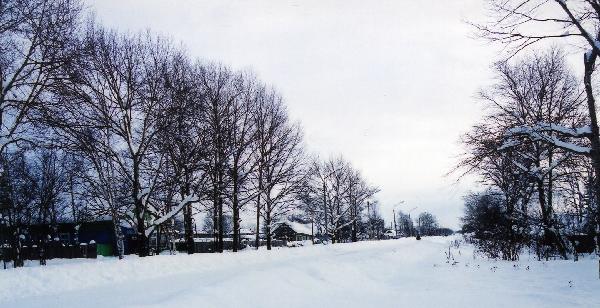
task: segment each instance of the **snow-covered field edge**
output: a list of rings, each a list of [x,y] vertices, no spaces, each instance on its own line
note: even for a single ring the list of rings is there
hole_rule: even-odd
[[[268,251],[247,250],[237,253],[164,255],[145,258],[129,256],[123,261],[112,258],[65,260],[50,260],[45,267],[34,266],[0,271],[0,307],[78,307],[85,303],[87,307],[113,305],[117,307],[146,306],[174,307],[199,305],[203,307],[298,307],[318,303],[327,307],[349,307],[412,304],[418,307],[470,307],[484,305],[490,307],[600,307],[600,284],[597,259],[587,256],[576,262],[569,260],[538,261],[532,256],[525,255],[517,262],[487,260],[474,254],[472,246],[462,243],[457,247],[452,244],[458,237],[429,237],[417,242],[414,238],[394,240],[285,248]]]

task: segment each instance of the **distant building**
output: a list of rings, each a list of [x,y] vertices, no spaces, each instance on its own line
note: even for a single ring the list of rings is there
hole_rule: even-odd
[[[278,240],[293,241],[303,241],[312,240],[313,237],[310,224],[303,224],[296,222],[285,221],[285,222],[280,223],[274,228],[273,233],[273,238]]]
[[[239,233],[240,238],[242,242],[245,241],[251,241],[255,240],[256,235],[254,231],[248,228],[240,228]],[[259,235],[262,239],[264,236],[264,234],[259,234]],[[233,236],[233,233],[230,235]]]

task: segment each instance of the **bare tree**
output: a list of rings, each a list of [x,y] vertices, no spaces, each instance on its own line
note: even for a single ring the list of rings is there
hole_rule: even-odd
[[[241,88],[237,86],[240,81],[227,67],[216,65],[202,66],[199,77],[207,100],[207,109],[206,113],[208,142],[210,153],[206,170],[211,188],[211,195],[213,220],[215,251],[223,252],[223,240],[224,234],[223,225],[224,205],[228,194],[227,190],[230,182],[227,172],[229,164],[231,136],[234,125],[232,117],[232,110],[235,102],[241,94]]]
[[[230,156],[228,170],[231,180],[231,191],[230,204],[233,218],[233,251],[236,252],[240,244],[240,212],[246,204],[253,199],[255,192],[251,189],[249,181],[257,165],[255,158],[256,144],[254,141],[256,134],[255,124],[252,120],[252,115],[259,99],[264,92],[263,88],[252,75],[248,74],[240,78],[235,87],[241,87],[241,93],[237,99],[233,101],[231,108],[231,115],[232,121],[231,134],[228,153]]]
[[[482,36],[490,40],[510,46],[513,54],[541,41],[554,40],[581,46],[587,50],[583,55],[584,73],[583,82],[586,96],[589,125],[575,129],[568,129],[558,126],[550,127],[543,125],[537,125],[529,128],[528,134],[533,134],[535,138],[542,137],[544,141],[571,151],[577,154],[590,156],[595,175],[594,192],[596,201],[600,199],[600,135],[598,125],[592,77],[595,71],[595,62],[600,53],[600,2],[593,0],[576,0],[572,1],[556,0],[489,0],[490,10],[492,18],[486,23],[474,24]],[[560,139],[564,137],[588,138],[591,147],[579,147]],[[596,210],[596,234],[600,234],[600,211]],[[600,252],[600,241],[597,235],[596,240],[597,251]],[[547,136],[542,133],[552,131],[556,136]]]
[[[346,227],[352,224],[352,221],[349,221],[348,216],[353,207],[348,203],[345,198],[350,188],[347,184],[351,174],[351,165],[341,157],[331,158],[324,162],[324,169],[329,176],[330,184],[325,186],[330,188],[328,195],[327,210],[329,219],[328,224],[329,227],[327,231],[330,235],[333,243],[339,242],[341,236],[340,232]]]
[[[29,115],[32,110],[40,106],[46,98],[46,90],[55,80],[55,72],[71,60],[76,49],[72,39],[76,34],[80,6],[78,1],[47,0],[20,1],[16,0],[6,0],[0,3],[0,46],[0,152],[3,152],[8,145],[28,140],[26,131],[30,126]]]
[[[341,157],[331,158],[325,161],[321,161],[317,158],[313,160],[311,166],[302,196],[305,207],[315,222],[320,233],[328,235],[334,243],[343,240],[358,241],[358,235],[361,230],[362,214],[370,199],[378,192],[378,188],[368,185],[362,175]],[[368,207],[367,217],[371,212]]]
[[[264,227],[268,250],[271,249],[272,228],[274,223],[298,206],[298,200],[297,195],[300,191],[305,175],[302,142],[302,134],[299,126],[289,122],[286,109],[280,96],[274,92],[266,92],[258,101],[253,117],[254,124],[256,128],[256,141],[257,169],[255,183],[257,190],[257,221],[256,230],[257,234],[256,245],[258,249],[260,243],[258,235],[260,216],[264,221]]]
[[[424,212],[420,214],[419,213],[418,219],[417,217],[419,234],[423,236],[429,236],[436,235],[436,231],[439,227],[439,225],[436,217],[432,214],[428,212]]]
[[[377,193],[379,189],[368,185],[362,177],[359,171],[351,169],[348,179],[348,183],[347,202],[349,203],[350,207],[349,219],[351,223],[351,241],[355,243],[358,239],[358,233],[359,229],[358,224],[361,219],[361,214],[364,209],[365,203]]]
[[[163,117],[166,102],[163,75],[170,52],[167,41],[152,38],[149,34],[131,37],[121,36],[90,24],[83,42],[83,56],[63,72],[67,76],[56,89],[57,103],[46,107],[43,118],[56,128],[58,136],[65,137],[80,146],[90,143],[89,139],[104,139],[100,142],[93,142],[96,153],[101,153],[110,160],[116,174],[126,180],[131,202],[132,212],[131,222],[137,229],[139,256],[148,256],[148,244],[146,230],[146,216],[153,214],[148,210],[147,199],[156,183],[156,170],[159,166],[162,158],[153,154],[151,145],[155,143],[160,127],[159,122]]]
[[[463,137],[463,141],[468,149],[466,157],[462,161],[460,165],[467,168],[467,172],[474,171],[483,176],[484,183],[493,185],[503,193],[507,215],[516,224],[515,219],[528,219],[528,205],[533,193],[537,195],[541,217],[539,223],[544,233],[544,238],[541,242],[553,245],[565,259],[566,257],[566,246],[561,236],[555,216],[553,192],[563,179],[571,172],[571,168],[579,163],[581,157],[574,156],[571,151],[555,144],[546,142],[543,138],[533,138],[520,132],[525,127],[540,125],[551,127],[576,127],[586,120],[582,112],[582,92],[578,90],[577,81],[565,66],[561,53],[556,49],[547,53],[534,56],[513,64],[501,62],[496,65],[497,83],[481,93],[481,97],[488,107],[489,112],[484,121]],[[512,228],[508,228],[507,240],[515,239]],[[580,141],[563,138],[564,141],[568,141],[574,144]],[[550,131],[545,133],[549,139],[554,135]]]
[[[11,233],[9,237],[10,245],[14,250],[13,263],[13,267],[20,267],[24,266],[23,243],[25,239],[25,227],[31,224],[36,209],[32,206],[36,196],[36,185],[34,176],[32,173],[31,167],[22,151],[10,154],[11,157],[6,157],[9,153],[2,156],[3,171],[0,179],[1,195],[2,202],[1,207],[1,213],[3,217],[3,225],[7,232]]]
[[[192,65],[184,53],[176,53],[172,59],[168,69],[165,73],[166,86],[170,102],[165,111],[164,120],[159,124],[163,126],[155,145],[158,151],[164,154],[166,171],[161,180],[164,186],[172,187],[177,191],[181,201],[191,195],[201,196],[205,195],[206,173],[204,169],[208,159],[208,154],[206,107],[205,97],[198,79],[201,69],[199,65]],[[193,209],[191,201],[183,208],[185,241],[189,255],[194,252]]]
[[[299,198],[301,202],[301,210],[310,217],[313,238],[313,242],[315,234],[323,236],[326,232],[327,226],[326,212],[327,196],[327,191],[326,187],[327,183],[320,159],[318,157],[310,158],[310,164],[307,171],[308,175],[302,185],[302,189],[299,195]]]

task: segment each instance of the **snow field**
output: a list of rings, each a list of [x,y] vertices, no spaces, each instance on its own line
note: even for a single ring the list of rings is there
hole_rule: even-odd
[[[128,257],[123,261],[112,258],[100,258],[96,260],[50,260],[47,267],[32,266],[18,269],[0,270],[0,307],[167,307],[305,307],[315,305],[324,307],[464,307],[600,307],[600,299],[597,260],[586,257],[578,262],[568,261],[539,262],[524,256],[520,262],[492,261],[473,256],[472,247],[462,244],[458,249],[450,248],[457,264],[447,263],[446,254],[453,238],[432,237],[417,241],[413,238],[394,240],[277,249],[272,251],[245,251],[237,253],[158,256],[146,258]]]

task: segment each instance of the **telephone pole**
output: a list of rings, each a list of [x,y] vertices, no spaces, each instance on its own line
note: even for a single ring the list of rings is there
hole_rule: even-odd
[[[397,231],[396,217],[395,213],[395,209],[393,209],[393,215],[394,231],[395,236]]]

